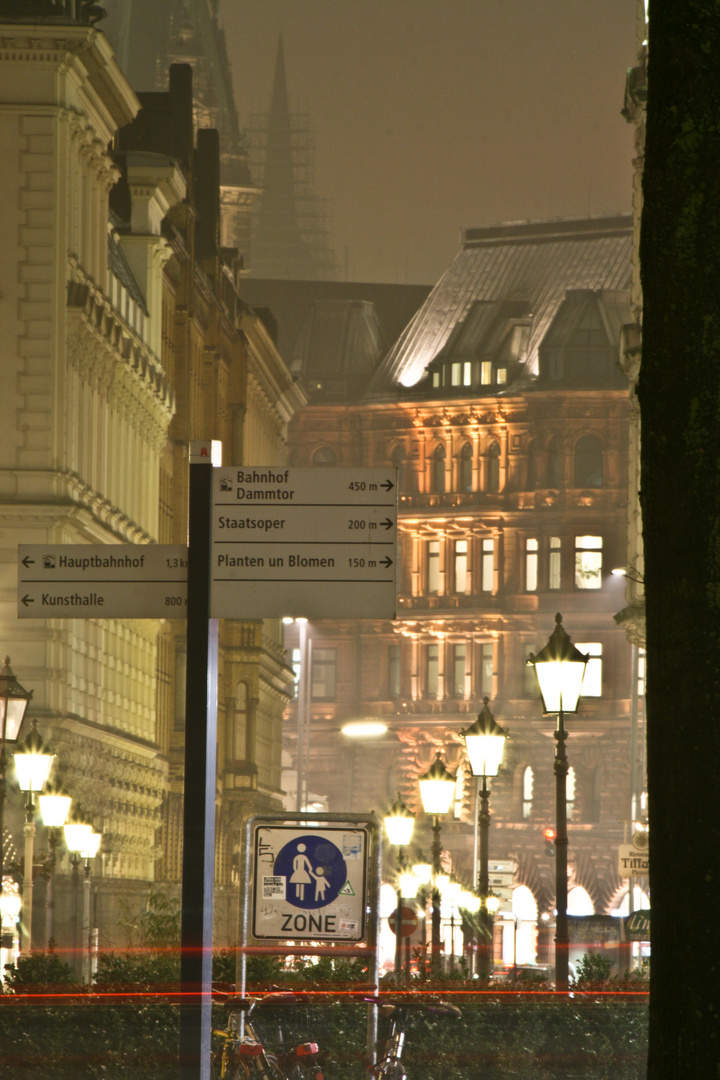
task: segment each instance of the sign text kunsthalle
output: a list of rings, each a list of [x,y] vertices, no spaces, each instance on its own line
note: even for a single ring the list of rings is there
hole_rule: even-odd
[[[396,470],[335,468],[227,468],[214,470],[211,582],[213,616],[258,618],[297,615],[311,618],[343,616],[352,610],[356,617],[394,617],[396,592],[397,502]]]

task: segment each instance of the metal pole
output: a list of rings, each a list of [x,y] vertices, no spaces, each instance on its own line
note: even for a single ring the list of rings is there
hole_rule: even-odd
[[[557,834],[555,842],[556,852],[556,898],[555,977],[556,990],[567,993],[569,981],[569,938],[567,912],[567,882],[568,848],[566,790],[567,784],[568,762],[566,747],[567,732],[564,726],[564,719],[562,710],[558,713],[557,726],[555,733],[556,749],[554,767],[556,778],[556,816]]]
[[[85,985],[90,983],[90,910],[91,886],[91,877],[90,858],[85,861],[83,885],[83,910],[82,933],[82,981]]]
[[[487,777],[483,774],[481,787],[479,794],[478,828],[479,832],[479,867],[478,888],[481,905],[479,915],[480,939],[480,955],[479,974],[482,979],[488,977],[492,969],[489,959],[491,954],[490,950],[491,922],[487,904],[489,889],[489,827],[490,823],[489,804],[489,791],[487,785]]]
[[[441,949],[441,931],[440,894],[436,881],[441,869],[440,859],[442,850],[440,836],[441,828],[438,814],[433,816],[433,837],[431,847],[431,856],[433,877],[431,927],[431,961],[438,969],[440,965]]]
[[[24,826],[25,843],[24,848],[24,864],[22,898],[21,927],[21,952],[30,954],[32,945],[33,882],[34,841],[36,830],[34,819],[34,803],[32,790],[28,794],[26,809],[26,820]]]
[[[213,470],[210,441],[191,443],[189,493],[186,710],[182,873],[180,1047],[180,1080],[209,1080],[211,1060],[211,1009],[216,763],[218,623],[210,618],[210,573]]]
[[[307,663],[307,622],[298,623],[299,639],[300,667],[297,688],[297,772],[296,809],[299,813],[303,807],[303,776],[304,754],[303,746],[305,733],[306,693],[306,686],[308,678]]]
[[[79,856],[76,852],[71,855],[72,875],[72,907],[73,911],[72,924],[73,954],[73,970],[76,975],[80,974],[79,970],[78,953],[78,911],[79,871],[78,867],[79,863]]]
[[[5,749],[5,724],[3,721],[2,743],[0,747],[0,897],[2,894],[4,876],[4,850],[5,846],[4,827],[4,807],[6,791],[6,773],[7,759]],[[7,711],[8,703],[6,694],[5,699],[5,717],[7,717]]]
[[[399,888],[396,893],[395,933],[395,966],[394,968],[396,980],[399,984],[402,972],[402,914],[401,910],[402,902],[401,890]]]
[[[47,885],[46,896],[46,941],[49,949],[53,941],[54,921],[54,910],[55,904],[54,893],[56,858],[56,849],[58,841],[57,828],[53,826],[49,830],[48,840],[50,851],[49,868],[50,874]]]

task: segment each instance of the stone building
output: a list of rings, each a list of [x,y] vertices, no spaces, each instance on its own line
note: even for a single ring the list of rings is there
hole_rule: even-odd
[[[286,459],[287,423],[305,400],[260,320],[238,299],[238,250],[221,246],[220,144],[216,131],[194,129],[191,70],[173,67],[168,92],[136,96],[104,36],[71,3],[37,0],[0,4],[2,133],[4,150],[0,171],[6,237],[0,261],[3,299],[0,305],[3,443],[0,455],[2,542],[1,610],[4,644],[22,684],[35,691],[30,713],[57,754],[56,776],[104,839],[92,867],[92,925],[100,928],[100,947],[122,943],[116,920],[120,901],[138,904],[153,881],[172,891],[179,880],[184,669],[186,662],[182,621],[57,618],[18,621],[15,610],[18,543],[135,544],[185,542],[187,531],[187,442],[194,438],[221,438],[226,461],[277,465]],[[280,795],[280,724],[289,689],[279,623],[227,622],[221,632],[217,863],[219,941],[235,940],[236,820],[248,806],[277,807]],[[74,900],[69,860],[63,851],[57,866],[55,937],[70,945]],[[7,800],[5,841],[22,834],[22,802],[12,786]],[[37,888],[35,941],[44,937],[42,890]],[[36,849],[46,846],[40,827]]]
[[[621,329],[630,319],[631,219],[619,217],[503,225],[466,231],[457,257],[360,391],[350,382],[316,377],[338,313],[327,310],[324,339],[321,304],[313,308],[314,359],[305,326],[290,349],[306,380],[312,403],[292,422],[291,457],[296,465],[395,465],[399,472],[400,571],[397,621],[316,622],[309,626],[310,747],[308,789],[326,797],[331,810],[384,811],[398,789],[415,811],[420,809],[417,780],[439,750],[459,779],[455,809],[442,827],[447,856],[468,882],[472,876],[474,793],[458,731],[472,721],[486,695],[498,722],[511,732],[502,773],[492,786],[491,858],[513,860],[522,954],[533,957],[536,918],[553,909],[554,863],[543,842],[542,828],[554,824],[553,717],[544,718],[527,656],[545,643],[559,611],[574,642],[591,657],[580,712],[569,722],[571,910],[607,912],[619,905],[627,884],[617,876],[617,845],[623,840],[630,809],[629,766],[632,665],[630,647],[613,617],[622,601],[622,581],[610,572],[625,563],[629,402],[627,381],[618,364]],[[373,719],[387,726],[385,735],[353,740],[342,731],[347,722]],[[273,307],[273,282],[254,283],[254,302]],[[285,745],[295,753],[296,716],[290,713]],[[430,833],[421,815],[418,833],[427,853]],[[288,627],[288,644],[297,650],[296,627]]]

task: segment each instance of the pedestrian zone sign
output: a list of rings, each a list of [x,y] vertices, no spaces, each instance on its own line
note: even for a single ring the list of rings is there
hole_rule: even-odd
[[[365,828],[341,824],[337,826],[257,826],[255,836],[252,934],[255,938],[291,941],[324,941],[353,942],[362,941],[365,936],[368,834]]]

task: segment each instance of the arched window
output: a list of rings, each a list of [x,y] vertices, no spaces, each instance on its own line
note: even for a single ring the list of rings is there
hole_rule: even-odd
[[[472,489],[472,461],[473,451],[472,444],[468,442],[463,445],[459,459],[458,491],[462,492],[470,492]]]
[[[500,445],[494,440],[488,448],[487,457],[487,491],[490,493],[498,493],[500,488]]]
[[[337,457],[335,451],[328,447],[319,447],[314,453],[312,457],[312,464],[315,466],[334,466],[337,462]]]
[[[600,488],[603,484],[603,469],[602,446],[600,440],[593,436],[588,435],[581,438],[576,445],[575,451],[574,474],[574,487],[579,488]]]
[[[528,449],[527,472],[527,477],[526,490],[531,491],[536,489],[537,485],[537,469],[536,446],[536,442],[532,441]]]
[[[522,791],[522,815],[523,819],[530,819],[532,812],[534,777],[532,767],[527,766],[523,772]]]
[[[549,443],[548,452],[548,488],[557,488],[561,487],[562,481],[562,465],[559,440],[554,436]]]
[[[442,444],[437,446],[432,457],[431,472],[431,491],[434,493],[445,493],[445,466],[446,452],[445,448]]]
[[[568,891],[567,904],[567,911],[568,915],[579,916],[585,916],[595,914],[593,902],[589,894],[585,888],[581,886],[576,886]]]

